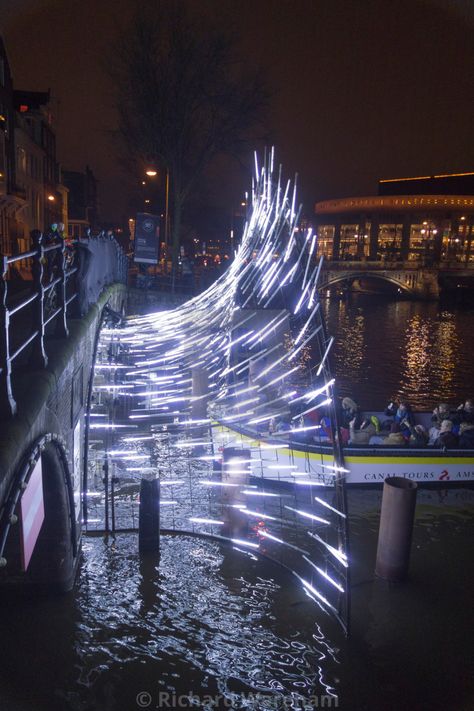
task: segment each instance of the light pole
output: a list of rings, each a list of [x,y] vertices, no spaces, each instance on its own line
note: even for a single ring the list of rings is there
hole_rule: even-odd
[[[165,215],[164,236],[164,240],[165,250],[164,269],[165,275],[167,272],[168,246],[169,236],[169,170],[167,167],[166,171],[165,184]],[[155,168],[149,168],[145,171],[147,176],[153,178],[157,176],[158,172]]]

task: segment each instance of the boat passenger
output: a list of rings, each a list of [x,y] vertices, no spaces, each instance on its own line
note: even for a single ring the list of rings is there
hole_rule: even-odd
[[[349,429],[351,421],[355,420],[355,428],[359,429],[362,422],[361,412],[359,406],[355,402],[355,401],[348,397],[344,397],[342,401],[342,408],[340,424],[342,428]]]
[[[385,410],[385,414],[389,417],[394,417],[396,413],[398,408],[397,399],[396,397],[392,397],[390,401]]]
[[[427,446],[429,438],[428,434],[425,428],[420,424],[418,424],[413,427],[410,427],[410,437],[408,442],[409,446],[421,448]]]
[[[350,423],[349,434],[350,432],[348,445],[368,445],[371,438],[376,432],[375,426],[370,418],[365,418],[361,424],[360,429],[355,429],[355,418]]]
[[[459,422],[468,423],[474,423],[474,403],[472,399],[467,399],[464,404],[460,405],[455,413],[457,418]]]
[[[394,422],[399,424],[401,430],[407,439],[409,438],[410,434],[409,426],[415,426],[414,416],[410,404],[404,399],[400,399],[397,407],[395,401],[391,401],[385,411],[385,414],[394,417]]]
[[[460,430],[458,446],[462,449],[474,449],[474,422],[462,422],[460,425]]]
[[[400,400],[400,403],[394,418],[394,420],[400,424],[402,431],[405,429],[409,430],[409,425],[414,426],[415,422],[413,413],[411,407],[406,400]]]
[[[451,419],[451,411],[449,405],[446,403],[439,403],[437,407],[434,408],[432,418],[432,422],[440,426],[443,420],[447,420]]]
[[[456,448],[458,444],[458,437],[453,432],[453,422],[450,420],[443,420],[440,429],[440,433],[438,437],[434,443],[434,447],[443,448]]]
[[[385,446],[406,446],[406,440],[401,431],[400,426],[397,422],[393,422],[391,426],[390,434],[386,437],[382,443]]]

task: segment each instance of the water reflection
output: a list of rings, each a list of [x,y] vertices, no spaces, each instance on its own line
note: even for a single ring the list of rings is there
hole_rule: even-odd
[[[323,300],[322,307],[327,321],[328,331],[336,337],[333,359],[340,396],[351,395],[366,409],[380,409],[394,395],[404,395],[418,409],[431,409],[442,399],[457,405],[470,395],[469,388],[474,379],[474,360],[472,356],[472,344],[474,328],[474,310],[430,302],[392,301],[374,295],[368,296],[353,296],[350,301],[334,299]]]
[[[296,695],[308,697],[317,693],[334,693],[333,687],[324,679],[331,679],[336,665],[335,656],[310,612],[305,626],[301,616],[310,610],[295,586],[282,586],[281,575],[269,577],[251,557],[238,552],[223,551],[217,543],[182,537],[163,540],[160,565],[136,558],[136,537],[121,536],[112,549],[97,539],[89,539],[85,545],[85,558],[76,601],[81,619],[76,649],[78,674],[70,691],[60,690],[70,709],[98,708],[97,703],[101,699],[102,711],[136,708],[136,694],[146,690],[156,702],[160,690],[173,694],[219,695],[235,701],[235,708],[271,708],[260,701],[254,704],[238,702],[251,692],[274,697]]]

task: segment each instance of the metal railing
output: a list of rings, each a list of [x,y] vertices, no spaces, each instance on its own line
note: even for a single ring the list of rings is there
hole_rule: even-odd
[[[12,384],[12,372],[19,362],[21,353],[25,357],[29,347],[27,366],[32,370],[44,368],[49,364],[46,349],[46,329],[56,338],[65,338],[69,336],[68,318],[79,318],[87,312],[93,300],[90,291],[86,294],[84,285],[94,260],[105,256],[108,268],[103,271],[101,280],[95,279],[92,296],[96,299],[104,286],[117,282],[127,283],[128,259],[116,241],[100,238],[67,246],[64,240],[45,246],[42,231],[34,230],[31,234],[33,246],[30,251],[11,256],[0,255],[2,269],[0,283],[0,416],[13,416],[18,411]],[[27,261],[31,266],[31,289],[12,295],[10,291],[12,266]],[[12,346],[14,333],[17,342]],[[17,297],[13,304],[11,296]]]

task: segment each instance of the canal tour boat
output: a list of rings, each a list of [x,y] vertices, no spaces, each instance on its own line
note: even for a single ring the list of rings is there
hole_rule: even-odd
[[[252,476],[270,481],[300,485],[333,486],[336,474],[343,475],[346,485],[381,485],[387,477],[404,477],[416,483],[443,486],[474,481],[474,450],[459,449],[443,450],[432,447],[419,448],[407,447],[390,447],[383,445],[355,445],[342,447],[343,462],[341,466],[335,465],[333,445],[329,443],[307,442],[297,441],[285,435],[263,433],[235,423],[227,424],[224,418],[214,422],[213,435],[215,448],[220,451],[227,447],[241,448],[251,452]],[[417,421],[428,423],[432,413],[416,413]]]

